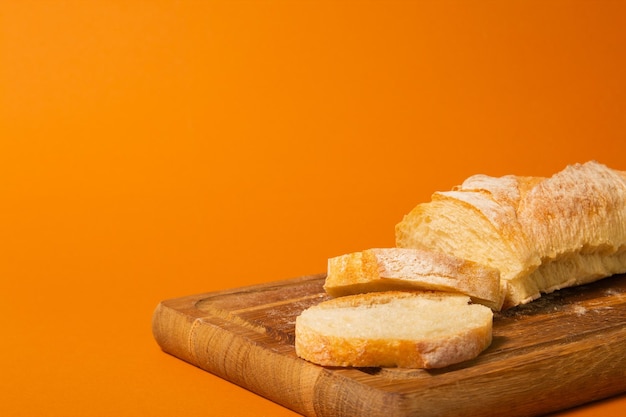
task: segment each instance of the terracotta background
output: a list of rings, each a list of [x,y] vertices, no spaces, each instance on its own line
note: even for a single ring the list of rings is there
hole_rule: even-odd
[[[476,173],[550,175],[568,164],[595,159],[626,171],[626,3],[621,1],[143,1],[57,1],[5,0],[0,5],[0,405],[2,416],[131,416],[294,415],[290,411],[162,353],[152,338],[150,324],[153,308],[164,299],[323,272],[328,257],[368,248],[393,245],[393,227],[414,205]],[[617,416],[626,410],[626,397],[573,411],[571,415]]]

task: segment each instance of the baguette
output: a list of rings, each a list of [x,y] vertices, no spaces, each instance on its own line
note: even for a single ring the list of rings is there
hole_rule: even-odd
[[[617,171],[591,160],[587,163],[571,165],[550,178],[507,176],[497,178],[484,175],[472,176],[451,191],[434,193],[430,202],[419,204],[396,225],[396,248],[370,249],[329,259],[325,291],[335,298],[305,310],[296,320],[296,353],[302,358],[325,366],[393,366],[427,368],[438,368],[474,358],[491,343],[492,311],[528,303],[546,293],[567,287],[584,284],[612,275],[626,272],[626,172]],[[438,291],[413,292],[418,288]]]
[[[450,191],[434,193],[430,202],[419,204],[396,225],[396,246],[443,252],[499,270],[504,292],[503,308],[508,308],[535,300],[543,294],[563,288],[587,283],[612,275],[626,272],[626,173],[614,170],[594,161],[571,165],[550,178],[506,176],[498,178],[481,175],[470,177],[461,185]]]
[[[473,302],[483,304],[495,310],[501,309],[503,300],[498,270],[480,265],[476,263],[439,252],[401,248],[376,248],[329,258],[328,263],[327,276],[324,286],[325,291],[331,296],[336,297],[360,293],[396,290],[435,290],[461,293],[470,296]]]
[[[295,347],[297,356],[322,366],[369,367],[439,368],[474,358],[490,345],[492,338],[492,310],[485,306],[477,304],[469,304],[470,298],[464,295],[439,292],[399,292],[392,291],[360,294],[331,299],[306,309],[296,318],[295,331]]]

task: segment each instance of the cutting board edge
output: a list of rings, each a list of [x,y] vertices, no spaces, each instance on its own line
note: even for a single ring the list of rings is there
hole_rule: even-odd
[[[168,304],[179,304],[194,311],[193,306],[203,295],[166,300],[160,303],[155,310],[152,319],[153,335],[162,351],[265,398],[305,416],[317,416],[301,399],[314,396],[314,385],[323,369],[313,364],[280,353],[253,340],[265,336],[250,329],[228,322],[220,317],[215,317],[205,311],[195,310],[194,317],[190,319],[186,314]],[[247,378],[243,375],[238,376],[228,370],[232,363],[238,363],[237,367],[250,368],[265,365],[264,377],[260,379]],[[276,394],[266,389],[273,384],[288,387],[298,385],[297,395]],[[268,355],[279,361],[284,369],[278,374],[266,366],[272,362],[266,359]],[[271,338],[263,341],[279,344]],[[205,347],[200,346],[207,340]],[[215,293],[205,293],[210,296]]]

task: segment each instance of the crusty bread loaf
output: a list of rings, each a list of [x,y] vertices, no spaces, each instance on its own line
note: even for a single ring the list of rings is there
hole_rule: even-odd
[[[527,303],[546,293],[562,288],[587,283],[618,273],[626,273],[626,172],[616,171],[593,161],[569,166],[550,178],[506,176],[498,178],[482,175],[473,176],[451,191],[435,193],[430,202],[419,204],[396,225],[396,248],[372,249],[329,259],[325,289],[331,296],[341,296],[305,310],[296,320],[296,353],[304,359],[326,366],[388,366],[437,368],[474,358],[491,343],[492,311]],[[414,292],[415,288],[438,290]],[[469,304],[470,298],[482,304]]]
[[[473,302],[483,304],[495,310],[501,309],[503,300],[498,270],[450,255],[439,252],[404,248],[376,248],[329,258],[328,263],[327,276],[324,287],[325,291],[333,297],[362,293],[395,290],[436,290],[462,293],[470,296]]]
[[[430,202],[419,204],[396,226],[396,246],[439,251],[498,269],[505,288],[504,308],[526,303],[554,290],[590,282],[614,274],[626,272],[626,173],[614,170],[594,161],[583,164],[570,165],[550,178],[506,176],[498,178],[481,175],[471,177],[451,191],[434,193]]]
[[[399,292],[392,291],[352,295],[328,300],[307,309],[296,319],[295,332],[295,346],[297,355],[307,360],[325,366],[439,368],[474,358],[491,344],[492,336],[492,310],[485,306],[471,303],[469,297],[458,294],[438,292]]]

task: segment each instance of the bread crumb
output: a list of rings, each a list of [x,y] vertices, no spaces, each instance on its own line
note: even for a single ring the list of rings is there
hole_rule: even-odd
[[[575,306],[574,309],[574,311],[577,316],[581,316],[587,313],[587,309],[585,307],[581,306]]]

